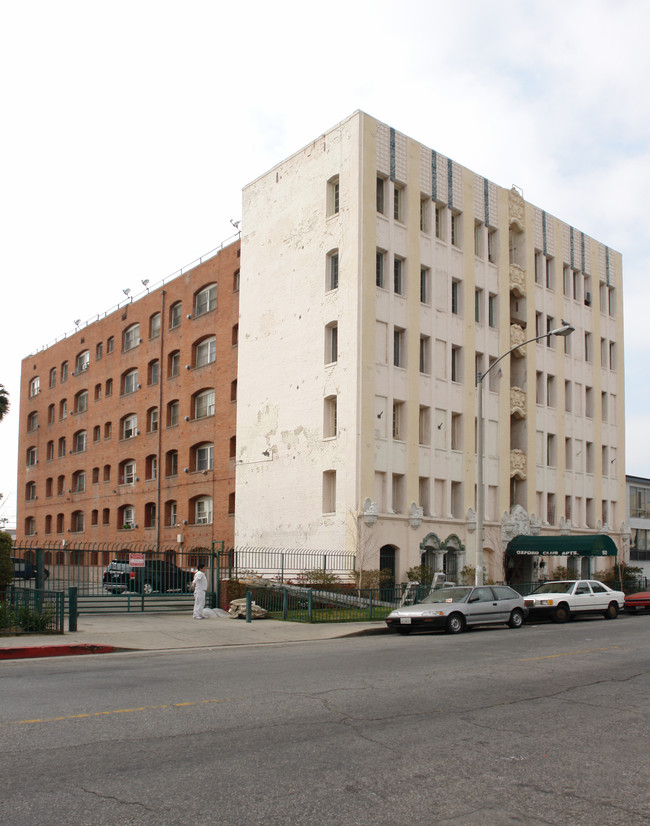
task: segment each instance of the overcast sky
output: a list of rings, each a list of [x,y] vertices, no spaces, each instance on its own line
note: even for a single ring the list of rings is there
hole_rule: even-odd
[[[63,0],[3,0],[0,4],[0,52],[2,124],[0,135],[0,259],[3,311],[0,326],[0,381],[11,393],[12,411],[0,425],[0,516],[15,524],[20,359],[74,329],[74,319],[85,321],[117,304],[127,287],[137,293],[144,277],[154,283],[216,247],[233,233],[230,219],[241,218],[241,187],[359,108],[505,188],[517,184],[529,201],[622,253],[624,273],[627,473],[650,477],[650,395],[647,371],[650,296],[648,227],[650,223],[650,48],[650,4],[645,0],[404,0],[330,0],[326,3],[195,0],[114,0],[110,3]]]

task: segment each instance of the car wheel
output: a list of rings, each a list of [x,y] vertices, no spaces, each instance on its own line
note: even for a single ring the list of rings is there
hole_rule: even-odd
[[[608,606],[604,614],[605,619],[613,619],[617,618],[619,611],[617,603],[611,602]]]
[[[153,591],[153,587],[151,583],[146,581],[143,585],[142,589],[142,593],[145,595],[150,595]]]
[[[399,627],[396,629],[398,634],[402,636],[405,636],[410,634],[411,629],[407,628]]]
[[[554,623],[564,623],[568,621],[571,617],[570,611],[568,605],[562,603],[556,607],[555,611],[552,618]]]
[[[449,617],[447,621],[446,628],[446,632],[450,634],[456,634],[460,633],[464,630],[465,624],[464,618],[461,614],[457,613],[452,613]]]
[[[508,624],[510,628],[521,628],[524,623],[524,618],[522,612],[518,609],[514,609],[511,613]]]

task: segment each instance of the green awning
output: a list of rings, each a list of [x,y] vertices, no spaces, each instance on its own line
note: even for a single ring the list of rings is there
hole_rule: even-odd
[[[613,540],[607,535],[598,534],[594,535],[540,536],[532,536],[518,535],[511,540],[506,549],[506,555],[521,556],[539,555],[550,556],[617,556],[617,548]]]

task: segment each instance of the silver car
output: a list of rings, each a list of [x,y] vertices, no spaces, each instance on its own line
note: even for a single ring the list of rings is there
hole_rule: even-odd
[[[521,628],[527,615],[523,597],[511,588],[503,585],[490,586],[459,586],[444,588],[433,591],[418,604],[401,607],[391,612],[386,619],[388,628],[404,635],[416,630],[429,630],[442,629],[451,634],[459,633],[469,626],[506,624],[513,628]]]

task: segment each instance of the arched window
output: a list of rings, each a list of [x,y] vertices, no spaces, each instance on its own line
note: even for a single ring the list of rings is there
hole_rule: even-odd
[[[167,373],[169,378],[178,376],[180,372],[180,351],[176,350],[169,353],[168,358],[168,369]]]
[[[79,414],[87,411],[88,407],[88,393],[85,389],[78,392],[75,396],[74,403],[75,403],[74,410],[75,413]]]
[[[159,362],[158,358],[153,360],[148,363],[147,377],[148,385],[153,385],[158,384],[159,378]]]
[[[140,342],[140,327],[138,323],[134,323],[123,331],[123,351],[128,351],[138,346]]]
[[[49,375],[49,385],[51,388],[55,387],[56,383],[56,368],[54,367],[55,368],[51,368]]]
[[[85,492],[86,484],[86,476],[84,471],[80,470],[74,472],[72,476],[72,491],[76,493],[80,493]]]
[[[49,513],[45,518],[45,533],[49,535],[52,531],[52,517]]]
[[[83,532],[85,529],[85,516],[83,511],[74,511],[71,515],[71,532]]]
[[[120,421],[120,439],[126,439],[133,438],[138,434],[137,427],[137,415],[133,412],[122,417]]]
[[[118,468],[118,485],[133,485],[136,480],[136,463],[134,459],[129,458],[121,461]]]
[[[61,363],[61,376],[60,380],[63,384],[66,380],[67,382],[68,374],[68,363],[69,362],[65,361]]]
[[[25,490],[25,497],[26,501],[32,501],[36,499],[36,482],[27,482]]]
[[[46,449],[46,460],[49,461],[53,460],[54,456],[54,442],[55,441],[51,440],[47,442]]]
[[[55,406],[53,403],[48,406],[48,424],[53,424],[55,419]]]
[[[30,380],[29,385],[29,396],[32,397],[36,396],[40,391],[40,378],[37,376]]]
[[[59,475],[57,478],[57,495],[63,495],[65,492],[65,475]]]
[[[118,512],[118,529],[128,530],[136,528],[135,519],[135,507],[129,504],[126,504],[119,507]]]
[[[149,337],[152,338],[156,337],[160,335],[161,327],[161,316],[160,312],[156,312],[150,316],[149,323]]]
[[[26,465],[29,467],[34,466],[37,462],[37,450],[36,446],[30,446],[26,451]]]
[[[178,525],[177,500],[168,500],[165,502],[164,521],[165,526],[174,527]]]
[[[199,316],[205,313],[216,309],[217,303],[217,284],[212,284],[204,287],[195,293],[194,308],[194,312],[195,316]]]
[[[90,354],[88,350],[82,350],[77,356],[75,362],[75,374],[78,374],[84,372],[89,368],[90,358]]]
[[[170,329],[174,329],[180,326],[181,322],[182,310],[182,303],[179,301],[171,305],[169,311],[169,325]]]
[[[213,470],[213,460],[214,446],[212,442],[205,442],[192,446],[190,453],[190,466],[192,470],[196,471]]]
[[[158,429],[158,423],[159,419],[157,407],[152,407],[147,410],[147,433],[156,432]]]
[[[209,496],[200,496],[190,500],[191,514],[193,510],[194,524],[212,524],[213,520],[213,499]]]
[[[53,477],[47,477],[46,480],[45,490],[45,494],[46,498],[51,498],[53,494]]]
[[[151,454],[146,457],[145,464],[145,480],[153,480],[157,478],[157,457],[155,454]]]
[[[178,425],[179,421],[179,400],[171,400],[167,405],[167,427],[173,427]]]
[[[36,535],[36,521],[34,517],[27,517],[25,520],[25,535],[30,536]]]
[[[67,399],[64,398],[60,401],[59,406],[59,419],[64,420],[67,416]]]
[[[33,411],[28,415],[27,420],[27,431],[35,431],[38,427],[38,411]]]
[[[178,450],[171,450],[166,453],[165,460],[165,473],[166,477],[175,476],[178,474]]]
[[[87,445],[87,432],[84,430],[80,430],[75,433],[73,437],[73,452],[77,453],[86,451]]]
[[[145,504],[144,521],[144,528],[156,528],[156,504],[153,502],[148,502]]]
[[[56,532],[59,534],[64,532],[64,513],[58,513],[56,519]]]
[[[216,361],[216,336],[210,336],[202,339],[194,344],[193,349],[193,362],[195,367],[201,367]]]
[[[133,393],[138,389],[138,371],[136,367],[123,373],[121,377],[121,391],[122,395]]]
[[[215,392],[213,388],[209,388],[200,391],[193,396],[193,412],[196,419],[214,415],[215,409]]]

